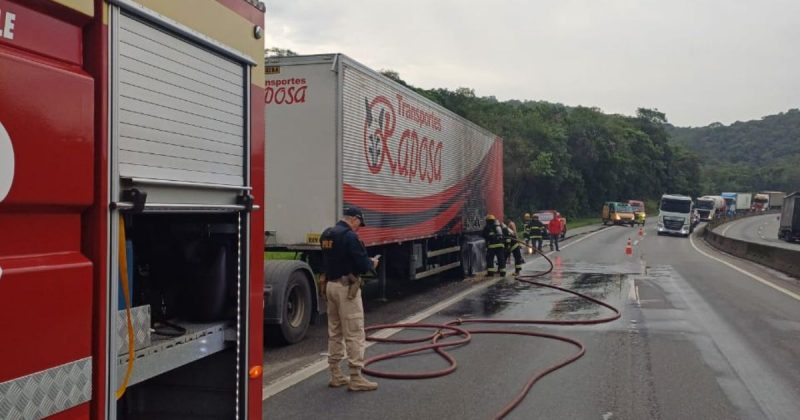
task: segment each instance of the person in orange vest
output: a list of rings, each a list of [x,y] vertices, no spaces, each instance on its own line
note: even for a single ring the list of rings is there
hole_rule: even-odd
[[[555,247],[555,251],[560,251],[559,246],[559,239],[563,229],[560,213],[556,213],[555,217],[549,222],[548,226],[548,230],[550,241],[550,248],[551,252]]]

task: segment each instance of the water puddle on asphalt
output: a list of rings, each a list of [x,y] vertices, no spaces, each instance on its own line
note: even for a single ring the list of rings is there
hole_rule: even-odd
[[[607,315],[609,310],[583,298],[561,291],[520,282],[510,276],[479,293],[471,296],[439,313],[439,315],[447,317],[509,319],[541,319],[564,320],[591,319]],[[573,290],[608,303],[620,308],[628,299],[628,290],[630,282],[626,281],[628,275],[638,274],[640,268],[638,264],[613,265],[574,263],[555,263],[553,272],[530,280]],[[531,267],[527,272],[535,272],[537,267]]]

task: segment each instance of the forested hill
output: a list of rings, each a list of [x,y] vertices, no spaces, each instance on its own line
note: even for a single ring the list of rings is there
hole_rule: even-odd
[[[454,91],[443,89],[415,89],[420,93],[462,116],[490,130],[504,139],[504,185],[506,214],[518,218],[522,213],[538,209],[557,209],[569,216],[598,216],[603,202],[633,199],[656,199],[666,192],[698,195],[699,162],[694,156],[668,141],[666,115],[654,110],[640,109],[635,117],[603,114],[599,109],[532,101],[498,101],[492,97],[477,97],[471,89],[461,88]],[[389,77],[397,78],[396,73],[384,72]]]
[[[685,128],[668,126],[668,131],[674,144],[682,146],[697,154],[701,162],[704,192],[717,192],[724,190],[748,191],[765,190],[794,191],[800,189],[800,110],[793,109],[783,113],[764,117],[759,120],[737,122],[727,126],[717,123],[705,127],[693,128]]]

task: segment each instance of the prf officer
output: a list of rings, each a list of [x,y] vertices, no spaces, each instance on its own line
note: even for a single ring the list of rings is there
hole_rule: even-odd
[[[360,276],[378,266],[378,258],[369,258],[366,249],[356,233],[361,227],[365,226],[363,212],[358,207],[346,207],[343,211],[343,217],[336,225],[325,230],[320,237],[322,249],[325,279],[324,294],[327,300],[329,361],[331,376],[329,387],[339,387],[347,385],[349,391],[369,391],[377,389],[378,384],[363,377],[361,371],[364,365],[365,336],[363,307],[360,289]],[[344,376],[339,364],[345,357],[346,347],[350,376]]]

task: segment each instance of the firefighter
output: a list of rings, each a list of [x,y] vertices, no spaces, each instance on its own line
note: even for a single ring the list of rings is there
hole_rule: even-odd
[[[503,225],[505,248],[506,255],[513,255],[514,261],[514,276],[517,276],[520,272],[524,263],[515,227],[513,229],[511,225],[514,222],[510,220],[508,225]]]
[[[505,276],[505,263],[506,259],[504,247],[505,245],[503,231],[499,222],[494,215],[490,214],[486,218],[486,223],[482,233],[487,245],[487,252],[486,256],[487,266],[487,275],[492,276],[499,271],[501,276]],[[497,267],[495,267],[495,258],[497,261]]]
[[[523,239],[527,247],[531,247],[531,238],[530,234],[531,222],[531,217],[530,213],[525,213],[523,217]]]
[[[529,226],[529,236],[532,242],[532,246],[540,252],[542,251],[543,240],[546,235],[546,228],[544,224],[540,221],[538,215],[534,214],[532,218],[531,222]]]
[[[360,289],[360,275],[374,269],[378,264],[377,257],[369,258],[366,250],[356,232],[365,225],[362,211],[356,207],[346,207],[343,212],[343,217],[336,225],[325,230],[319,238],[322,250],[325,280],[322,287],[327,298],[329,367],[331,372],[330,387],[340,387],[346,385],[350,391],[369,391],[377,389],[378,384],[368,380],[360,374],[364,364],[365,336],[363,306]],[[345,347],[347,354],[350,376],[345,376],[340,368],[340,363],[345,357]]]

